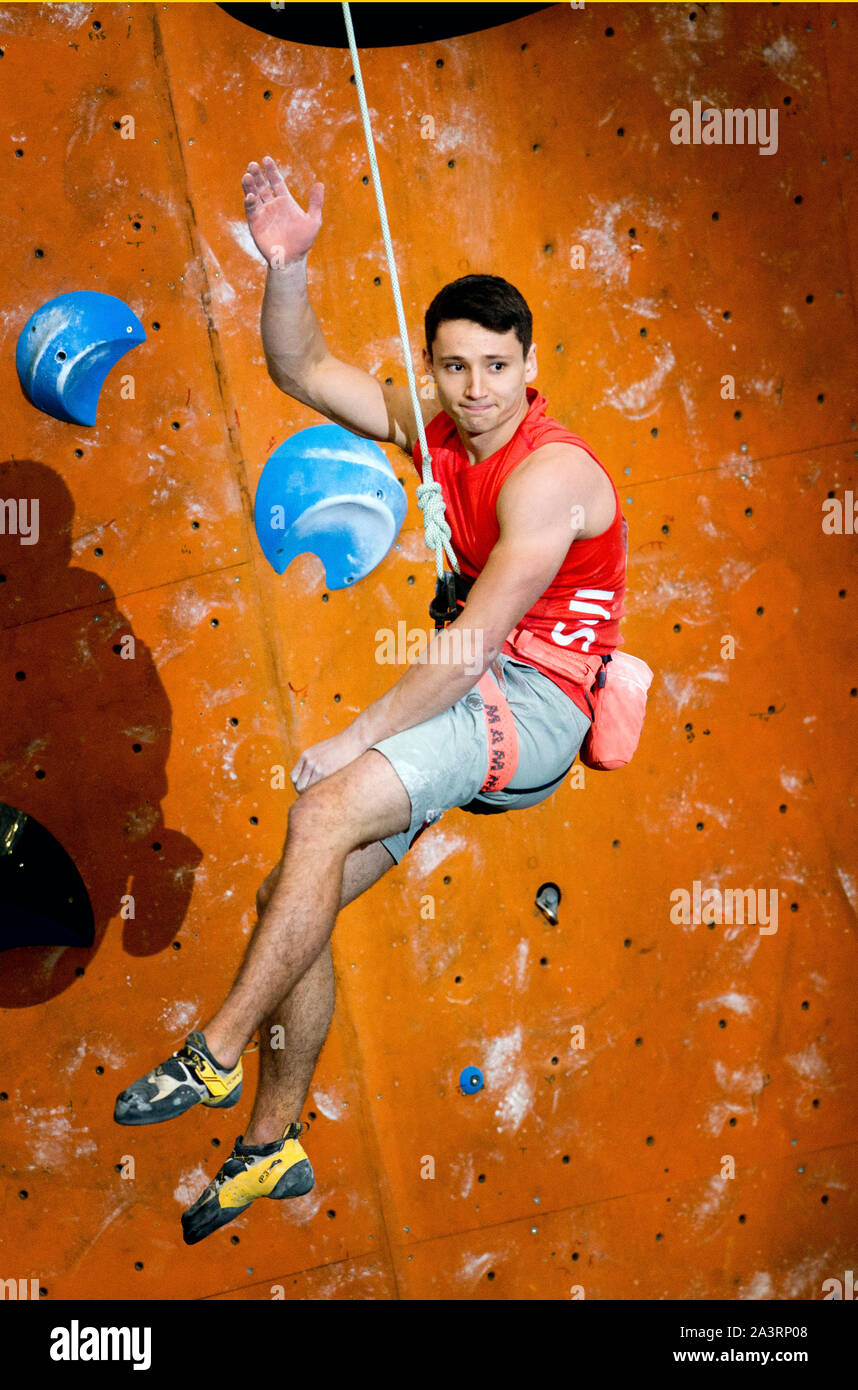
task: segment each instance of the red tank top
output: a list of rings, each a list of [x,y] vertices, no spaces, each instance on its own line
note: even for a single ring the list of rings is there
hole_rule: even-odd
[[[577,445],[588,453],[610,478],[616,501],[614,519],[606,531],[594,538],[574,540],[553,582],[522,619],[520,626],[564,649],[604,655],[624,644],[618,626],[624,611],[626,568],[625,524],[617,491],[609,474],[586,441],[546,414],[547,401],[533,386],[526,387],[529,409],[509,442],[483,462],[470,465],[453,420],[442,410],[425,426],[434,479],[441,483],[452,546],[462,573],[475,578],[483,568],[499,536],[497,500],[500,489],[513,469],[537,448],[556,441]],[[545,673],[590,717],[582,688],[553,668],[550,660],[528,656],[526,663]],[[422,482],[419,440],[414,447],[413,460]],[[521,661],[508,642],[501,650]]]

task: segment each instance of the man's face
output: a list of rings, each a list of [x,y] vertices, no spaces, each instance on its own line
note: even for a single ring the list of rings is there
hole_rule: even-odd
[[[514,418],[525,400],[525,385],[537,376],[536,348],[533,342],[525,360],[521,344],[513,329],[503,333],[493,332],[470,320],[458,319],[440,322],[434,341],[432,357],[423,348],[424,364],[436,381],[439,404],[463,431],[472,434],[485,433]]]

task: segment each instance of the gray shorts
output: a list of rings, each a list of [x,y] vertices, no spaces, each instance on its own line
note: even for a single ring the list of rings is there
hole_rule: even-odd
[[[531,666],[503,654],[498,657],[501,690],[505,695],[518,732],[519,763],[506,789],[479,795],[488,769],[488,738],[482,698],[476,686],[449,708],[433,718],[371,745],[385,755],[402,781],[410,797],[412,813],[409,829],[381,840],[398,864],[421,832],[454,806],[479,815],[530,807],[547,799],[564,780],[590,727],[590,720],[552,680]]]

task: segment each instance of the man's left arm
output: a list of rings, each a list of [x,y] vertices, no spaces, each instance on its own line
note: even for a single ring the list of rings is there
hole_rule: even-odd
[[[500,652],[506,637],[551,584],[582,525],[593,487],[588,454],[586,466],[577,456],[584,453],[575,446],[558,444],[540,447],[509,476],[498,497],[499,537],[469,593],[464,611],[434,640],[445,639],[444,661],[411,664],[392,688],[360,714],[351,727],[365,747],[436,716],[472,689]]]

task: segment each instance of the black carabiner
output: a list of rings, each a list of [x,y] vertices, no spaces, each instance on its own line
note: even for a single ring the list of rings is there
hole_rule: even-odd
[[[437,578],[435,596],[429,607],[429,613],[435,624],[436,629],[441,629],[458,617],[459,611],[456,598],[455,576],[453,572],[445,570],[442,576]]]

